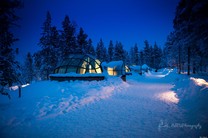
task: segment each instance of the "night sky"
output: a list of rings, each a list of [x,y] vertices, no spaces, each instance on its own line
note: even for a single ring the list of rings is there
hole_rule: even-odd
[[[24,0],[24,7],[17,11],[17,15],[21,18],[18,22],[20,27],[14,29],[15,34],[20,40],[15,43],[15,48],[19,47],[20,51],[19,58],[20,59],[25,57],[27,52],[35,53],[40,48],[38,45],[39,40],[41,32],[42,32],[41,28],[46,18],[46,12],[50,11],[52,18],[52,25],[57,26],[58,29],[62,29],[61,24],[64,19],[65,15],[69,16],[71,21],[76,22],[77,26],[77,32],[79,31],[79,27],[83,27],[85,32],[93,41],[94,46],[96,46],[98,41],[102,38],[106,47],[108,46],[110,40],[113,40],[113,42],[119,41],[123,43],[125,49],[127,50],[136,43],[138,44],[139,50],[143,48],[144,44],[144,40],[148,40],[153,46],[155,40],[159,46],[163,47],[166,40],[167,36],[173,29],[173,19],[175,15],[175,10],[179,0]]]

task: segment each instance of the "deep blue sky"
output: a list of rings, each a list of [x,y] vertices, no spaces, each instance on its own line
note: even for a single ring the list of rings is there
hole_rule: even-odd
[[[79,29],[79,27],[83,27],[84,30],[93,41],[94,46],[96,46],[98,41],[102,38],[106,47],[108,46],[110,40],[117,41],[121,41],[126,49],[127,50],[137,42],[139,49],[142,49],[144,45],[144,40],[148,40],[153,46],[155,40],[159,46],[163,47],[166,40],[168,34],[173,30],[172,26],[173,26],[172,22],[175,14],[175,9],[179,1],[180,0],[24,0],[24,8],[17,11],[18,16],[22,19],[18,22],[21,27],[15,29],[16,35],[20,40],[15,43],[15,47],[20,47],[20,57],[23,58],[25,57],[27,52],[31,52],[33,53],[39,49],[38,44],[41,32],[42,32],[41,28],[46,17],[46,12],[50,11],[52,18],[52,24],[58,27],[58,29],[61,29],[61,24],[66,14],[70,17],[70,20],[76,22],[77,26],[77,32]]]

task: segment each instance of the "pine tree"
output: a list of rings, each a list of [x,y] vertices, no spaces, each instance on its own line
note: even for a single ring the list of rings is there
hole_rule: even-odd
[[[154,50],[152,46],[150,46],[149,49],[149,61],[148,65],[153,68],[154,68],[154,61],[155,57],[154,56],[154,51],[152,50]]]
[[[165,48],[163,48],[162,51],[161,64],[160,63],[161,68],[164,68],[169,67],[167,63],[167,59],[166,55],[167,55],[165,51]]]
[[[61,53],[61,59],[63,59],[69,57],[70,54],[73,54],[79,52],[77,49],[76,41],[76,37],[75,34],[76,30],[74,24],[71,23],[68,15],[66,15],[63,22],[62,21],[62,26],[63,30],[61,32],[61,38],[60,43],[61,47],[60,45],[61,51],[60,49]]]
[[[150,46],[148,41],[146,40],[143,42],[145,43],[144,52],[144,64],[148,64],[146,65],[150,66],[150,60],[151,56],[150,58],[151,55]]]
[[[41,68],[43,60],[43,57],[41,53],[43,52],[41,51],[37,51],[39,52],[34,53],[33,57],[34,59],[34,73],[35,71],[34,78],[36,80],[41,80]]]
[[[101,38],[97,45],[96,50],[96,56],[99,60],[104,61],[106,61],[106,58],[105,60],[106,56],[106,52],[107,52],[104,46],[103,40]]]
[[[124,61],[125,65],[129,65],[127,66],[131,65],[129,52],[125,50],[124,49],[124,53],[125,57],[124,55],[125,59],[124,57],[125,60]]]
[[[0,5],[0,51],[0,93],[4,95],[6,95],[10,98],[9,94],[6,91],[5,93],[4,87],[6,87],[10,86],[14,83],[18,82],[20,83],[19,77],[20,75],[18,71],[19,65],[17,61],[15,61],[15,57],[13,48],[12,47],[12,46],[17,39],[14,36],[10,29],[15,26],[15,22],[19,19],[17,15],[16,17],[15,10],[16,9],[21,7],[21,2],[17,0],[1,0]]]
[[[155,68],[157,71],[160,67],[161,69],[162,55],[162,49],[158,47],[158,44],[157,46],[156,41],[153,48],[153,58],[154,58],[153,62],[154,66],[152,67]]]
[[[139,53],[137,44],[135,44],[134,49],[134,64],[137,65],[139,64]]]
[[[121,42],[116,42],[115,47],[114,56],[114,60],[118,61],[119,60],[124,60],[124,55],[125,57],[124,52],[123,46]]]
[[[53,57],[52,57],[55,63],[56,62],[60,62],[62,60],[61,57],[62,51],[61,53],[60,39],[60,35],[56,27],[54,25],[51,29],[51,43],[53,47],[52,50]]]
[[[33,81],[34,74],[33,59],[31,53],[30,55],[30,51],[27,55],[24,67],[24,79],[26,83],[29,83]]]
[[[52,27],[51,24],[51,17],[50,12],[47,12],[46,20],[45,21],[42,28],[43,30],[42,35],[40,39],[39,45],[40,45],[42,49],[41,51],[41,55],[42,57],[40,70],[42,79],[49,79],[49,74],[53,73],[53,71],[57,64],[58,60],[57,61],[56,50],[57,46],[54,42],[58,41],[57,40],[53,38],[56,38],[57,33],[55,27]]]
[[[85,35],[83,28],[80,28],[79,32],[77,36],[77,47],[76,51],[79,51],[80,54],[85,54],[89,53],[89,50],[87,42],[87,37],[88,37],[86,33]]]
[[[43,57],[43,59],[41,65],[40,72],[41,70],[41,75],[42,79],[48,79],[48,76],[50,72],[50,58],[49,60],[51,52],[50,50],[51,48],[51,15],[49,11],[47,13],[45,22],[43,24],[42,31],[43,29],[42,35],[40,39],[39,45],[40,45],[42,49],[41,53]]]
[[[189,68],[191,63],[192,70],[201,70],[207,71],[207,69],[208,63],[206,62],[208,58],[208,49],[208,27],[207,20],[208,14],[207,16],[208,10],[208,1],[206,0],[191,0],[187,1],[185,0],[181,0],[178,5],[176,9],[176,14],[174,20],[174,35],[175,33],[174,42],[175,47],[177,47],[179,52],[178,51],[179,73],[184,64],[185,65]],[[186,52],[190,49],[190,53]]]
[[[89,51],[87,53],[91,55],[95,56],[95,51],[94,47],[92,43],[92,39],[89,39],[87,43],[88,47],[87,45],[88,49],[87,51]]]
[[[108,47],[108,62],[113,61],[114,57],[114,50],[113,41],[111,39]]]
[[[174,39],[175,35],[172,31],[167,37],[166,44],[165,42],[164,53],[163,51],[164,55],[164,59],[168,67],[173,67],[173,68],[177,67],[178,63],[178,49],[176,45],[174,45],[175,41],[174,42],[175,38]]]
[[[135,65],[134,59],[135,55],[134,51],[134,47],[131,47],[130,50],[129,54],[130,52],[130,63],[131,65]]]
[[[144,63],[144,53],[142,49],[139,53],[139,58],[140,56],[139,60],[140,58],[140,65],[142,66]]]
[[[48,48],[46,47],[50,46],[51,42],[50,38],[51,34],[51,15],[49,11],[47,13],[45,22],[43,24],[42,30],[43,30],[42,34],[40,35],[42,35],[40,39],[39,45],[43,48]]]
[[[103,50],[103,60],[101,61],[107,61],[108,60],[107,51],[106,47],[104,45]]]
[[[0,4],[0,10],[1,8],[0,17],[0,60],[0,81],[2,86],[6,86],[6,85],[10,86],[15,82],[16,72],[14,67],[17,66],[17,61],[15,61],[15,52],[12,46],[18,39],[16,39],[10,29],[15,26],[15,22],[19,19],[16,15],[14,9],[19,8],[21,5],[20,1],[12,1],[2,0]]]

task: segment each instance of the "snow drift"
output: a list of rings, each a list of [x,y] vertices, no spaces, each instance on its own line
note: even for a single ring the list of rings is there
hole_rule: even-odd
[[[5,96],[0,96],[0,133],[2,137],[156,137],[184,137],[191,136],[198,137],[207,135],[208,123],[207,114],[208,89],[206,81],[200,78],[194,77],[191,78],[185,75],[177,75],[176,70],[164,69],[157,72],[147,72],[141,76],[135,73],[127,77],[127,82],[123,82],[119,77],[109,77],[103,81],[94,81],[90,82],[84,81],[59,82],[53,81],[45,81],[33,83],[22,88],[22,97],[18,99],[18,93],[14,86],[10,91],[11,97],[11,101]]]

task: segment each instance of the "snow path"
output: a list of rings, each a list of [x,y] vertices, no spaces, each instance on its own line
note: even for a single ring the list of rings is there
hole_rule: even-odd
[[[153,74],[147,74],[142,77],[134,76],[127,76],[127,83],[117,80],[113,80],[98,82],[81,82],[70,83],[66,82],[62,83],[47,82],[24,88],[28,92],[33,90],[31,89],[41,89],[41,95],[31,99],[25,98],[22,104],[20,104],[20,100],[10,104],[1,104],[0,109],[0,113],[7,116],[0,116],[0,128],[1,136],[10,137],[92,137],[172,137],[185,137],[189,136],[193,137],[197,137],[201,136],[199,130],[202,126],[201,122],[194,121],[190,120],[189,112],[182,106],[178,103],[182,100],[178,98],[177,94],[173,89],[173,81],[175,78],[168,77],[166,73],[157,73]],[[50,86],[50,93],[47,92]],[[18,107],[14,106],[18,102]],[[201,134],[207,134],[206,132]]]

